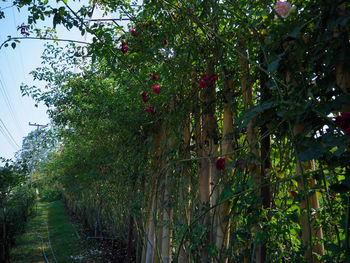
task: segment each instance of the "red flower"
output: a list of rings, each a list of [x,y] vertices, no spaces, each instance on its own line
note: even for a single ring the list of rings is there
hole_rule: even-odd
[[[152,87],[156,95],[157,93],[157,96],[160,92],[160,88],[159,85],[155,85]]]
[[[56,154],[54,157],[55,158],[57,158]]]
[[[147,97],[147,94],[144,90],[141,95],[142,95],[142,98],[143,102],[147,103],[146,102],[150,99]]]
[[[337,198],[337,194],[335,194],[330,197],[333,199]]]
[[[156,75],[150,74],[149,76],[155,80],[157,81],[158,80],[158,76]]]
[[[201,79],[199,83],[199,87],[203,89],[207,88],[207,85],[205,80],[203,79]]]
[[[123,40],[121,46],[121,51],[123,54],[127,54],[128,52],[128,46],[127,45]]]
[[[216,74],[214,74],[210,76],[209,79],[209,83],[211,86],[215,84],[215,83],[218,79],[218,78]]]
[[[350,136],[350,127],[344,130],[344,131],[346,135]]]
[[[152,113],[150,114],[155,114],[155,111],[153,106],[149,106],[151,107],[147,107],[146,110],[146,111]]]
[[[102,172],[103,172],[103,167],[101,166],[99,166],[99,171]]]
[[[61,153],[61,156],[63,156],[63,153]]]
[[[211,183],[210,181],[210,185],[214,185],[214,184],[213,180]]]
[[[297,192],[293,191],[290,192],[291,196],[293,196],[293,197],[297,195]]]
[[[161,42],[161,44],[163,48],[166,44],[167,46],[168,40],[169,39],[166,39]]]
[[[207,76],[204,72],[201,78],[199,83],[199,87],[203,89],[207,88]]]
[[[29,30],[29,26],[27,26],[23,23],[19,26],[17,26],[17,31],[20,30],[22,35],[26,37],[27,37],[29,36],[31,32]]]
[[[334,123],[338,126],[344,130],[348,129],[349,127],[350,129],[350,112],[343,112],[340,116],[336,116],[335,119]]]
[[[136,32],[134,28],[131,28],[131,35],[135,37],[137,36]]]
[[[219,158],[216,162],[216,168],[219,170],[224,170],[225,168],[225,158]]]

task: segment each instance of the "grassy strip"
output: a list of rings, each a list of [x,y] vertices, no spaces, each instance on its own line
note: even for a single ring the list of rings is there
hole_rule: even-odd
[[[49,262],[55,262],[55,260],[49,245],[48,238],[48,232],[53,252],[56,258],[58,263],[65,262],[99,262],[101,261],[97,258],[88,254],[87,242],[83,240],[79,240],[77,233],[74,227],[69,223],[69,219],[64,208],[64,204],[60,201],[55,201],[50,203],[38,201],[37,206],[35,218],[31,218],[27,224],[25,233],[24,233],[16,238],[16,245],[11,251],[11,262],[25,263],[32,262],[45,262],[42,252],[41,241],[38,235],[44,240],[44,251]]]
[[[11,249],[11,262],[17,262],[21,263],[30,262],[43,262],[44,260],[41,250],[41,240],[37,237],[36,232],[41,236],[44,232],[44,225],[42,224],[42,220],[41,216],[43,204],[37,204],[35,211],[36,215],[34,218],[30,218],[26,226],[25,232],[16,238],[16,246]]]

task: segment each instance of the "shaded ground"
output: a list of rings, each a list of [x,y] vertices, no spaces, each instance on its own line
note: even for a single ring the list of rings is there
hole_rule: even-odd
[[[71,224],[70,219],[65,211],[64,204],[60,201],[55,201],[50,203],[37,201],[35,216],[28,221],[25,232],[16,238],[16,245],[11,251],[11,262],[26,263],[30,263],[45,262],[45,256],[48,262],[57,262],[61,263],[78,262],[124,262],[125,252],[123,249],[118,249],[112,240],[91,240],[87,241],[86,238],[89,232],[80,225],[75,224]]]

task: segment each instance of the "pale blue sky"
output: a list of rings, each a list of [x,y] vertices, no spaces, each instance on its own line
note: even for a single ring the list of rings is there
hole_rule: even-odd
[[[45,83],[34,83],[29,72],[40,66],[43,49],[45,41],[35,40],[22,40],[14,50],[10,46],[6,48],[4,46],[0,51],[0,146],[0,157],[13,158],[16,151],[19,150],[22,144],[22,138],[36,127],[28,126],[28,122],[42,124],[48,124],[49,120],[46,114],[46,107],[42,104],[35,108],[35,102],[30,97],[21,97],[20,87],[21,83],[32,85],[44,86]],[[5,15],[5,19],[0,19],[0,44],[6,40],[8,35],[15,36],[21,36],[17,30],[17,26],[27,22],[27,13],[24,9],[18,12],[17,8],[13,7],[4,9]],[[57,28],[59,38],[67,38],[81,40],[80,32],[74,31],[68,32],[62,27]],[[0,2],[0,9],[11,6],[11,2]],[[10,136],[5,137],[3,133],[7,133],[3,124],[16,142],[12,142]],[[44,24],[52,28],[51,19]]]

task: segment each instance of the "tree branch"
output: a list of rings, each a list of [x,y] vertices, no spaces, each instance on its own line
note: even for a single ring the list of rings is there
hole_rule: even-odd
[[[82,44],[90,44],[92,43],[82,41],[74,40],[65,39],[55,38],[49,38],[31,37],[11,37],[5,41],[0,45],[0,49],[7,43],[11,41],[23,39],[38,40],[46,40],[55,41],[66,42],[70,42]]]

